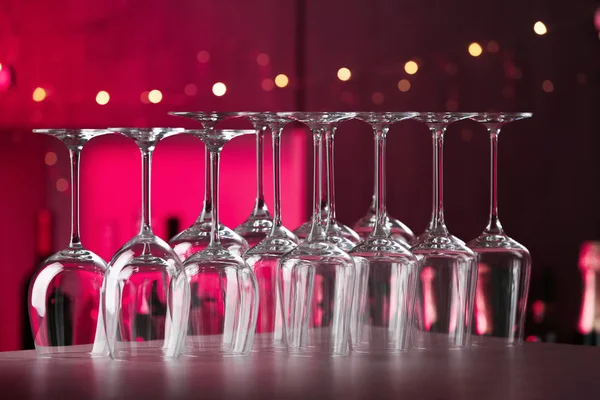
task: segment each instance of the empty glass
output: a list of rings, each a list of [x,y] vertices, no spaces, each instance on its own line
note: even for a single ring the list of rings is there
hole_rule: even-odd
[[[113,257],[108,267],[103,290],[105,302],[104,311],[108,340],[112,357],[116,359],[156,359],[177,357],[180,352],[188,316],[190,296],[189,285],[181,261],[169,245],[153,233],[151,225],[151,158],[156,145],[162,138],[181,132],[181,128],[109,128],[110,131],[120,133],[134,140],[140,149],[142,157],[142,218],[140,232],[123,246]]]
[[[208,194],[210,190],[210,159],[208,149],[205,149],[205,171],[204,184],[205,188],[203,205],[202,210],[200,215],[193,225],[178,234],[169,241],[170,244],[183,262],[190,256],[198,251],[205,249],[209,245],[213,214],[213,205],[210,201]],[[192,119],[199,122],[207,129],[213,129],[217,122],[229,118],[234,118],[240,116],[240,113],[234,112],[169,112],[170,115]],[[247,251],[249,246],[246,240],[233,230],[219,223],[219,234],[221,246],[226,248],[235,253],[241,255]]]
[[[490,213],[488,225],[480,236],[468,243],[468,247],[476,253],[478,262],[478,279],[476,287],[473,333],[473,345],[495,344],[506,345],[520,344],[523,340],[526,304],[531,270],[531,258],[528,250],[505,233],[498,217],[497,176],[497,148],[499,135],[503,125],[518,120],[531,117],[532,113],[482,113],[471,118],[483,124],[487,129],[490,136],[491,151],[490,162]],[[502,340],[480,340],[483,336],[497,338]]]
[[[416,258],[407,248],[406,243],[393,239],[387,217],[385,197],[385,140],[391,120],[398,121],[412,117],[417,113],[388,113],[376,115],[369,113],[369,117],[373,122],[376,133],[375,140],[376,199],[377,215],[374,228],[366,240],[362,242],[349,253],[353,257],[356,267],[356,274],[351,323],[351,340],[353,352],[362,353],[394,353],[408,350],[410,341],[410,330],[418,263]]]
[[[474,113],[420,113],[414,118],[427,124],[433,138],[433,207],[432,218],[427,231],[418,238],[411,250],[419,261],[419,268],[416,293],[415,316],[413,326],[413,346],[417,348],[445,348],[454,349],[466,347],[469,343],[470,335],[469,330],[473,307],[474,290],[477,278],[476,260],[474,253],[457,238],[449,233],[444,220],[443,203],[443,136],[449,123],[472,117]]]
[[[97,255],[83,248],[80,240],[79,217],[79,175],[80,153],[85,143],[93,137],[109,133],[105,130],[79,129],[37,129],[33,132],[51,135],[61,140],[69,150],[71,163],[71,237],[68,247],[43,261],[32,278],[28,293],[28,307],[31,326],[36,350],[39,357],[87,357],[108,355],[108,349],[101,310],[102,298],[102,286],[107,264]]]
[[[280,257],[297,247],[298,239],[293,233],[283,226],[281,219],[281,212],[280,151],[281,133],[288,120],[273,113],[265,113],[261,116],[268,124],[272,134],[274,183],[274,208],[273,225],[269,234],[265,239],[244,254],[244,259],[256,275],[259,291],[259,307],[257,320],[256,335],[254,339],[253,349],[264,351],[278,351],[286,349],[283,334],[283,320],[281,310],[279,293],[276,286],[277,274],[277,267]]]
[[[258,306],[258,287],[254,273],[239,255],[222,246],[218,232],[219,221],[218,206],[218,179],[220,152],[228,141],[238,136],[246,134],[255,134],[254,130],[222,130],[206,129],[184,131],[201,139],[210,153],[210,180],[209,200],[213,206],[213,215],[209,246],[186,259],[184,266],[191,288],[191,298],[188,329],[182,352],[190,356],[212,355],[233,356],[247,354],[251,348],[255,330]]]
[[[252,214],[241,224],[234,231],[246,239],[250,247],[254,246],[264,239],[271,230],[273,224],[273,220],[267,208],[264,196],[263,183],[263,161],[264,135],[268,125],[266,114],[258,112],[243,112],[239,114],[249,119],[252,123],[256,131],[256,155],[257,191],[255,203]]]
[[[279,115],[305,123],[311,129],[314,141],[313,212],[311,233],[298,247],[281,258],[278,267],[278,287],[282,301],[284,324],[284,332],[288,353],[307,356],[318,355],[338,356],[347,354],[349,347],[349,325],[354,277],[354,263],[349,255],[327,240],[325,229],[322,223],[320,205],[323,162],[322,155],[322,135],[327,124],[340,121],[346,118],[345,113],[280,113]]]
[[[386,134],[391,124],[407,118],[408,113],[380,112],[359,112],[355,117],[371,125],[374,133],[376,150],[378,146],[377,142],[381,132],[385,130]],[[374,181],[375,187],[371,205],[365,216],[358,220],[353,227],[362,240],[366,240],[374,228],[377,220],[377,210],[376,203],[378,179],[376,168]],[[408,247],[415,237],[411,229],[403,223],[397,219],[390,217],[385,206],[384,208],[386,224],[390,230],[392,238],[402,242]],[[385,142],[385,133],[381,139]],[[416,115],[416,112],[410,115]]]
[[[336,245],[343,251],[348,252],[357,244],[361,241],[357,233],[347,226],[337,221],[335,208],[334,161],[334,140],[338,122],[329,124],[325,128],[325,154],[326,166],[325,170],[326,182],[326,192],[323,196],[327,199],[325,205],[327,209],[327,219],[323,221],[326,228],[326,235],[328,240]],[[353,118],[356,113],[345,113],[344,119],[339,121]]]

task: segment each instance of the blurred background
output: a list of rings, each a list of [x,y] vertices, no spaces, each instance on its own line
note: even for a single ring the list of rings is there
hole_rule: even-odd
[[[506,126],[499,141],[499,213],[508,234],[531,249],[533,266],[526,335],[529,341],[595,344],[600,324],[600,285],[595,279],[599,266],[600,214],[598,210],[600,153],[600,4],[596,1],[522,0],[449,2],[436,0],[311,1],[307,0],[213,1],[121,0],[90,1],[4,0],[0,3],[0,222],[0,351],[32,347],[25,305],[26,288],[38,262],[68,243],[70,189],[68,151],[57,139],[31,134],[31,128],[131,126],[199,126],[167,115],[167,111],[230,110],[533,111],[534,118]],[[81,181],[82,240],[86,247],[107,259],[137,231],[140,217],[140,160],[136,144],[123,137],[111,135],[93,139],[83,151]],[[445,158],[446,219],[451,232],[466,241],[476,237],[487,223],[489,196],[489,144],[485,128],[467,120],[452,126],[446,135]],[[158,144],[153,165],[153,217],[156,234],[166,239],[190,225],[200,212],[203,194],[204,146],[194,138],[174,136]],[[431,140],[425,126],[410,120],[394,125],[388,137],[388,210],[420,234],[429,220],[431,188]],[[373,140],[369,125],[352,120],[341,125],[336,142],[336,184],[338,220],[351,225],[368,210],[373,184]],[[283,134],[283,223],[293,229],[309,217],[311,190],[311,139],[302,125],[290,125]],[[233,228],[243,221],[252,209],[255,192],[255,151],[252,137],[241,137],[224,150],[221,177],[221,221]],[[271,151],[265,151],[266,196],[272,210]],[[222,126],[251,127],[244,121]]]

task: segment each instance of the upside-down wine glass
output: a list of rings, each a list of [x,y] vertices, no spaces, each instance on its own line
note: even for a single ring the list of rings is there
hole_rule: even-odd
[[[406,119],[405,113],[381,112],[359,112],[356,117],[372,126],[375,139],[375,147],[378,147],[377,139],[380,134],[379,132],[385,130],[386,134],[389,129],[390,125],[401,120]],[[365,216],[358,220],[353,227],[362,240],[366,240],[374,229],[377,219],[377,210],[376,203],[378,178],[376,169],[374,182],[375,188],[371,204]],[[415,239],[415,235],[410,228],[399,220],[390,216],[384,206],[386,224],[390,230],[392,238],[405,243],[408,249],[410,243]],[[386,138],[384,133],[382,140],[385,142]]]
[[[209,245],[213,214],[213,204],[211,203],[208,195],[210,191],[210,158],[208,149],[205,147],[205,158],[204,199],[201,213],[195,222],[191,226],[175,236],[169,242],[180,258],[182,262],[190,256],[198,251],[205,249]],[[205,129],[214,129],[217,122],[225,119],[238,117],[240,113],[234,112],[169,112],[170,115],[188,118],[201,123]],[[219,223],[219,234],[221,245],[235,253],[241,255],[247,251],[249,246],[246,240],[233,230]]]
[[[375,195],[377,209],[375,225],[369,236],[349,253],[353,257],[356,267],[356,273],[351,322],[351,337],[352,351],[360,353],[395,353],[408,350],[410,342],[412,309],[414,302],[414,291],[416,283],[418,264],[416,257],[409,251],[405,243],[393,238],[387,216],[385,196],[385,140],[391,122],[411,118],[417,113],[358,114],[358,118],[370,119],[376,132],[375,141],[375,168],[376,172]]]
[[[348,252],[361,241],[359,235],[349,227],[337,221],[335,208],[334,159],[334,141],[335,135],[339,122],[348,119],[354,118],[356,113],[344,113],[346,118],[337,122],[326,125],[325,130],[325,159],[326,163],[325,172],[326,192],[323,196],[327,199],[325,205],[327,209],[326,220],[322,222],[326,227],[326,235],[328,240],[336,245],[343,251]]]
[[[278,288],[282,300],[281,304],[284,321],[284,335],[288,352],[297,355],[309,356],[318,355],[339,356],[347,354],[349,347],[349,325],[355,269],[352,258],[326,239],[326,227],[322,225],[320,204],[323,170],[322,137],[327,124],[341,121],[347,117],[345,113],[309,113],[295,112],[278,114],[306,124],[313,134],[314,145],[313,206],[312,229],[308,236],[298,247],[281,258],[278,267]]]
[[[473,252],[454,236],[449,233],[444,220],[443,201],[443,137],[449,123],[472,117],[474,113],[420,113],[414,118],[427,124],[433,138],[433,207],[432,218],[427,231],[419,237],[411,250],[419,261],[419,269],[417,281],[415,315],[413,326],[413,346],[417,348],[441,348],[454,349],[463,348],[469,345],[470,334],[469,330],[473,307],[474,289],[477,278],[476,258]]]
[[[79,175],[80,153],[86,142],[92,138],[109,132],[105,130],[81,129],[36,129],[34,132],[53,136],[61,140],[69,150],[71,165],[71,237],[68,247],[49,257],[39,266],[30,283],[28,294],[28,310],[36,350],[39,357],[91,357],[108,355],[108,349],[101,310],[102,298],[102,286],[107,264],[97,255],[83,247],[80,239],[79,216]]]
[[[246,262],[254,272],[257,279],[259,291],[259,307],[257,320],[256,335],[254,339],[253,349],[261,351],[281,351],[285,349],[285,343],[283,335],[283,320],[281,312],[280,299],[276,284],[277,278],[277,266],[280,258],[298,246],[298,238],[282,224],[281,215],[280,145],[283,128],[289,120],[272,113],[261,113],[261,117],[269,126],[272,136],[274,184],[274,206],[273,225],[269,234],[265,239],[244,254],[244,258]]]
[[[522,245],[507,235],[504,231],[498,216],[497,173],[497,150],[499,135],[504,124],[531,117],[532,113],[481,113],[471,118],[486,127],[490,137],[491,152],[490,159],[490,209],[489,222],[481,235],[467,244],[477,255],[478,267],[478,279],[476,287],[473,333],[473,345],[484,345],[491,344],[510,345],[521,344],[523,340],[525,315],[531,268],[531,259],[529,251]],[[480,340],[485,336],[500,339],[498,340]]]
[[[273,219],[268,210],[265,200],[263,186],[263,164],[264,137],[268,124],[261,112],[241,112],[240,115],[245,117],[251,121],[256,131],[256,175],[257,191],[255,203],[253,210],[248,218],[233,230],[246,239],[250,247],[254,246],[264,239],[271,230],[273,223]]]
[[[255,130],[222,130],[207,129],[203,130],[189,130],[185,132],[201,139],[210,152],[210,185],[209,198],[213,208],[213,215],[209,246],[186,259],[184,267],[191,286],[192,296],[188,327],[182,353],[189,356],[215,355],[224,356],[234,356],[247,354],[251,349],[255,331],[258,306],[258,287],[254,273],[239,255],[221,245],[219,232],[218,197],[219,161],[221,151],[227,142],[236,137],[246,134],[255,134]]]
[[[186,326],[190,297],[189,284],[179,257],[167,243],[154,234],[151,225],[151,164],[152,154],[158,142],[163,138],[181,132],[182,128],[109,128],[110,131],[120,133],[136,142],[141,151],[142,165],[142,216],[140,232],[123,246],[113,257],[108,266],[103,292],[105,301],[104,308],[108,340],[112,357],[116,359],[150,359],[173,358],[179,356]]]

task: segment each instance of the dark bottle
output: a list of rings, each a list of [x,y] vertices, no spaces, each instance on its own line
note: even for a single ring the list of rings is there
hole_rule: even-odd
[[[557,336],[552,325],[552,316],[554,305],[554,278],[551,268],[543,268],[541,272],[541,276],[532,276],[530,287],[530,296],[526,321],[526,333],[525,337],[527,342],[556,342]]]
[[[580,310],[577,329],[574,335],[573,343],[582,345],[593,346],[600,346],[600,241],[587,241],[582,244],[579,259],[579,267],[582,277],[582,285],[583,289],[582,293]]]

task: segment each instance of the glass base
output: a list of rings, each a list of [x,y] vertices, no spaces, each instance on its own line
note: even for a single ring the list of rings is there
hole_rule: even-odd
[[[412,344],[412,348],[419,350],[461,350],[469,347],[469,340],[465,340],[465,345],[460,345],[456,343],[457,341],[454,336],[452,336],[446,333],[420,332],[416,333],[413,333]]]
[[[107,347],[105,351],[98,351],[94,352],[94,344],[88,344],[86,345],[62,346],[36,346],[36,351],[39,358],[97,358],[110,356]]]
[[[156,361],[172,359],[177,357],[166,355],[165,349],[163,347],[163,341],[157,341],[155,342],[136,342],[136,344],[132,346],[127,346],[126,348],[114,351],[112,355],[112,359],[127,361],[127,360]]]
[[[248,242],[249,247],[252,247],[261,242],[271,231],[273,224],[272,217],[268,213],[264,216],[251,216],[245,221],[234,229],[234,232],[241,236]]]
[[[512,347],[519,346],[523,344],[523,340],[511,339],[504,337],[495,337],[487,336],[473,335],[471,339],[471,346],[474,348],[495,348]]]
[[[317,347],[310,347],[301,349],[293,348],[288,348],[287,352],[290,356],[299,357],[337,357],[346,356],[349,354],[349,350],[342,352],[337,352]]]

